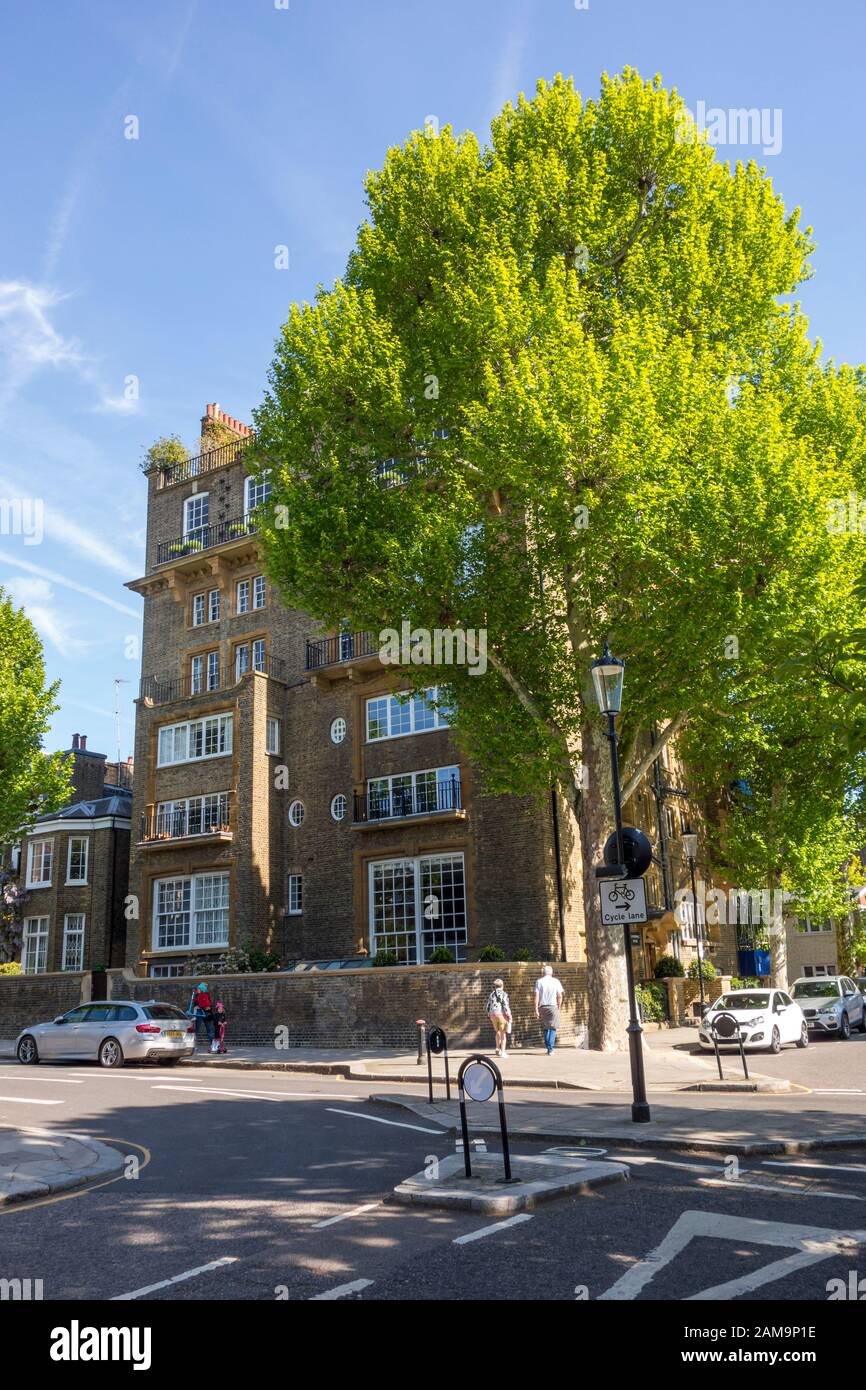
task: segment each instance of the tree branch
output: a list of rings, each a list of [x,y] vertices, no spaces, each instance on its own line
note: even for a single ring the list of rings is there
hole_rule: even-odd
[[[663,748],[685,725],[689,716],[687,711],[680,711],[667,726],[653,745],[640,760],[629,776],[622,790],[621,797],[623,804],[627,802],[635,792],[642,781],[644,776],[660,755]]]

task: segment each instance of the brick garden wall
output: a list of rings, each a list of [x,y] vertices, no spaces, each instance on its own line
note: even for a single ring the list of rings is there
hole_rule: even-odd
[[[229,1017],[228,1040],[239,1045],[273,1044],[277,1027],[288,1028],[288,1047],[415,1047],[417,1039],[416,1018],[444,1027],[451,1046],[491,1046],[492,1034],[483,1009],[495,977],[504,978],[514,1014],[513,1044],[540,1045],[540,1036],[533,1009],[533,989],[541,969],[538,964],[503,964],[499,966],[460,965],[427,967],[400,967],[297,974],[212,976],[212,997],[223,1000]],[[53,1019],[89,997],[90,976],[69,974],[0,977],[0,1038],[13,1039],[24,1026]],[[136,978],[124,971],[110,971],[110,997],[143,1000],[155,997],[186,1007],[193,987],[201,977],[160,980]],[[555,967],[565,989],[560,1038],[565,1043],[579,1040],[586,1027],[586,967],[582,964],[563,964]]]

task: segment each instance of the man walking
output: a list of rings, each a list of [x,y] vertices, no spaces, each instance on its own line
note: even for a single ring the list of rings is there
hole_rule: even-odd
[[[537,981],[535,987],[535,1014],[542,1024],[547,1054],[552,1055],[556,1042],[556,1037],[560,1022],[560,1010],[564,993],[562,984],[553,974],[553,967],[545,964],[542,975]]]

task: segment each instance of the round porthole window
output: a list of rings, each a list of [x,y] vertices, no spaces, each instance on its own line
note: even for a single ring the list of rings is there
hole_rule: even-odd
[[[345,817],[347,809],[347,797],[342,794],[338,794],[333,797],[331,804],[331,814],[334,820],[339,822]]]
[[[299,800],[294,800],[289,807],[288,815],[289,823],[294,827],[299,827],[303,824],[305,817],[305,808],[303,802]]]
[[[347,725],[346,720],[342,717],[337,717],[332,722],[330,728],[330,735],[331,741],[335,744],[340,744],[345,739],[347,731]]]

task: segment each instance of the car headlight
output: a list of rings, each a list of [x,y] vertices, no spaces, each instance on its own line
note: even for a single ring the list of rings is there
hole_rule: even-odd
[[[765,1016],[758,1016],[758,1017],[750,1021],[749,1026],[756,1026],[765,1023]]]
[[[832,1004],[822,1006],[818,1011],[821,1014],[836,1014],[836,1005]]]

